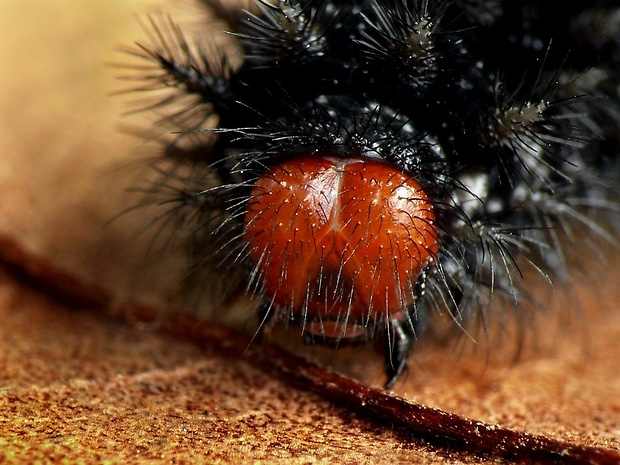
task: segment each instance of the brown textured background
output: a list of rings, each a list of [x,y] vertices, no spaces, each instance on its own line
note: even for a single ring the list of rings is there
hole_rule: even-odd
[[[402,443],[402,437],[356,417],[353,413],[268,376],[241,360],[232,360],[156,330],[158,325],[132,325],[56,298],[32,282],[20,278],[15,266],[0,267],[0,460],[21,463],[37,458],[43,461],[133,463],[255,463],[400,463],[485,462],[418,443]],[[85,284],[111,292],[119,302],[133,297],[160,306],[172,305],[171,292],[183,275],[177,258],[145,257],[148,239],[135,233],[147,217],[146,211],[105,224],[132,200],[124,191],[145,175],[138,162],[149,150],[117,128],[127,99],[108,95],[123,86],[113,79],[119,73],[104,63],[126,60],[113,49],[143,36],[132,14],[158,10],[144,1],[113,0],[108,2],[25,0],[0,0],[0,251],[12,260],[25,251],[19,262],[34,272],[48,261]],[[539,320],[517,362],[511,362],[514,346],[508,343],[489,353],[482,348],[471,355],[468,345],[461,356],[448,348],[422,347],[414,355],[409,375],[395,387],[398,393],[413,400],[495,424],[578,443],[620,449],[620,272],[615,251],[606,263],[594,262],[590,276],[548,294],[550,315]],[[334,362],[372,383],[380,383],[380,361],[350,350]],[[199,11],[187,2],[176,2],[187,15]]]

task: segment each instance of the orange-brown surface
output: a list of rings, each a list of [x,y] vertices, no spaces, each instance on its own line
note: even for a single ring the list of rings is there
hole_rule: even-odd
[[[82,297],[109,298],[111,306],[133,298],[161,307],[179,305],[172,296],[183,272],[177,256],[145,255],[149,237],[135,233],[149,216],[145,210],[107,223],[133,200],[124,191],[146,176],[139,162],[150,150],[117,129],[126,97],[109,97],[110,92],[124,87],[113,79],[119,73],[104,63],[124,60],[113,48],[144,36],[131,14],[154,10],[142,1],[95,2],[30,0],[0,0],[0,190],[0,254],[18,265],[0,267],[0,462],[127,463],[452,463],[488,463],[497,459],[456,452],[409,437],[271,376],[246,361],[198,345],[182,336],[158,331],[157,321],[148,325],[119,320],[92,306],[67,301],[19,271],[20,267],[58,284],[69,294],[81,287]],[[408,399],[501,426],[575,443],[620,450],[620,296],[617,254],[612,252],[608,263],[594,265],[590,276],[566,288],[558,285],[548,304],[550,316],[539,320],[519,359],[511,364],[512,348],[487,353],[483,347],[471,356],[469,345],[460,357],[449,348],[423,347],[414,355],[408,375],[394,390]],[[380,384],[380,360],[348,350],[335,364],[370,383]],[[236,303],[242,322],[252,314],[249,304]],[[67,275],[52,275],[59,269]]]

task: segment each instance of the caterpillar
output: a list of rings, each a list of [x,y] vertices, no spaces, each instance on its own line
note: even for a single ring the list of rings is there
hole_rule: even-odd
[[[231,288],[240,288],[263,303],[257,316],[263,329],[282,322],[298,330],[305,342],[336,347],[378,341],[385,358],[386,388],[391,388],[405,369],[413,343],[446,317],[459,331],[486,315],[492,297],[518,307],[526,298],[530,270],[549,280],[566,280],[587,244],[616,244],[612,214],[618,210],[620,107],[620,9],[611,1],[592,1],[588,6],[551,2],[487,0],[256,0],[247,11],[220,0],[201,0],[200,5],[218,20],[189,37],[169,16],[150,16],[144,27],[150,40],[127,51],[145,63],[134,67],[140,90],[158,95],[137,110],[157,113],[154,129],[162,145],[155,168],[160,178],[149,190],[167,209],[161,216],[186,233],[189,268],[213,267],[230,277]],[[236,56],[212,38],[208,28],[223,23],[239,52]]]

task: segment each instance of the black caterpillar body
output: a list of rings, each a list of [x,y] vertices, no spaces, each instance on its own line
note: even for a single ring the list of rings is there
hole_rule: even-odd
[[[389,387],[405,367],[410,346],[438,312],[450,316],[459,328],[484,311],[492,294],[519,304],[526,294],[523,271],[530,266],[547,278],[565,279],[570,273],[571,249],[616,242],[610,217],[617,209],[620,138],[620,7],[612,0],[586,2],[474,0],[304,0],[258,1],[247,11],[230,6],[223,0],[202,0],[202,5],[225,23],[241,51],[241,57],[230,57],[212,42],[208,25],[201,36],[188,37],[167,17],[152,18],[146,29],[152,42],[132,51],[153,66],[142,72],[143,89],[164,93],[148,107],[163,115],[157,126],[164,142],[161,194],[174,204],[171,214],[190,232],[193,265],[209,262],[225,271],[243,270],[245,288],[265,302],[261,318],[295,322],[309,342],[336,343],[380,338],[384,340]],[[247,211],[258,181],[285,164],[324,153],[335,163],[351,159],[383,163],[416,180],[432,204],[435,249],[403,289],[403,307],[397,313],[372,304],[363,317],[354,317],[352,312],[314,312],[310,306],[278,303],[268,282],[270,254],[288,253],[285,243],[256,246],[247,236]],[[326,300],[347,298],[344,272],[336,271]],[[312,324],[334,323],[332,334],[322,333]],[[283,275],[294,271],[295,260],[290,256],[288,268],[276,270]],[[326,292],[317,284],[307,294]]]

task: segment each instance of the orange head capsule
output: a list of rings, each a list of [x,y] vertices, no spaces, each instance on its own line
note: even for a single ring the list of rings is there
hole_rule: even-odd
[[[325,340],[362,339],[377,328],[377,323],[405,320],[408,309],[417,297],[415,284],[421,272],[438,254],[437,233],[432,205],[419,184],[412,177],[385,163],[361,159],[346,159],[314,155],[290,160],[274,167],[255,183],[247,208],[244,237],[262,287],[271,300],[274,308],[300,321],[305,335],[321,337]]]

